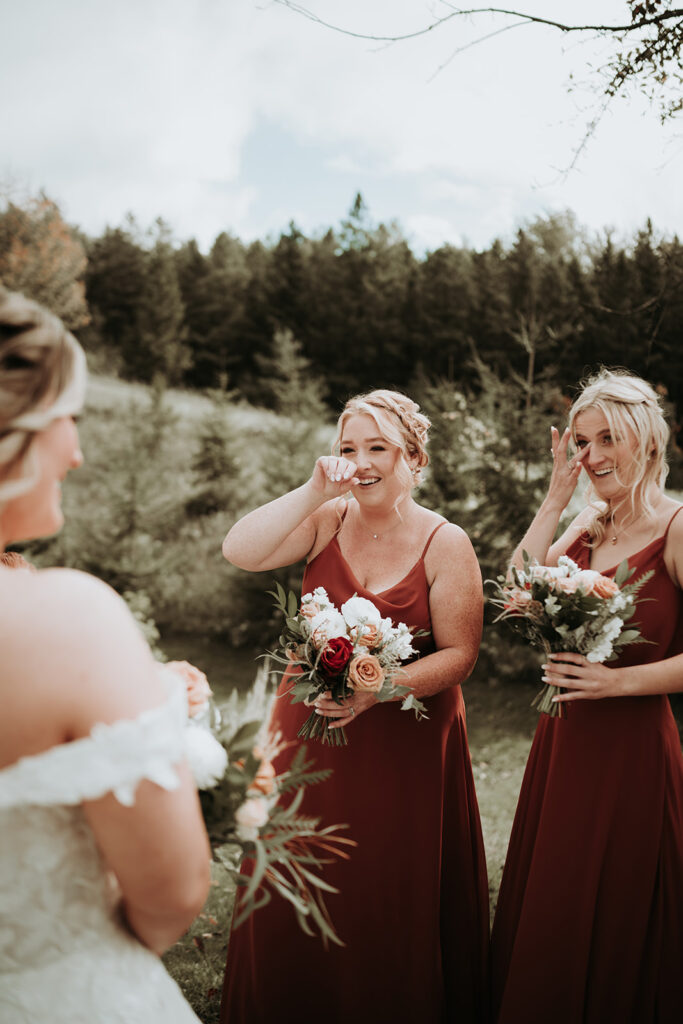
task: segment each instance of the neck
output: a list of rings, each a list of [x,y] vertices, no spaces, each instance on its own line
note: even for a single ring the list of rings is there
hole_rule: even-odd
[[[390,509],[363,509],[358,502],[358,520],[363,529],[369,533],[376,539],[405,523],[413,500],[408,495]]]
[[[650,492],[647,496],[649,508],[648,510],[642,501],[638,501],[633,504],[628,500],[620,500],[613,505],[609,504],[606,512],[608,523],[616,530],[625,530],[637,522],[645,518],[651,518],[658,505],[662,493],[654,493]]]

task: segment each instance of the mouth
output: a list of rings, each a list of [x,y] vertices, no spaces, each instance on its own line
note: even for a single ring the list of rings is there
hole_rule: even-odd
[[[605,477],[613,472],[613,467],[601,470],[593,470],[593,475],[599,478]]]
[[[372,486],[380,481],[380,477],[370,477],[372,478],[367,478],[359,480],[359,486],[365,488]]]

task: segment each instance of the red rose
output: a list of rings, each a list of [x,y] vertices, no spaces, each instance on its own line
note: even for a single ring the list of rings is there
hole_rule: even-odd
[[[339,675],[348,662],[353,651],[353,646],[349,639],[345,637],[336,637],[329,640],[320,657],[320,665],[324,671],[331,675]]]

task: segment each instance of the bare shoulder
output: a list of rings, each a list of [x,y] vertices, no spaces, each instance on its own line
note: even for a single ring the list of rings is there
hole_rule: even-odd
[[[439,517],[435,517],[435,529],[425,559],[425,566],[430,586],[438,577],[458,572],[464,576],[475,576],[479,581],[481,577],[478,561],[469,537],[462,528]]]
[[[665,530],[668,525],[668,531],[664,551],[664,559],[668,573],[679,589],[683,589],[683,514],[679,511],[683,506],[679,503],[672,500],[666,512],[666,522],[663,527]]]
[[[51,569],[32,574],[17,574],[12,586],[12,598],[5,612],[7,622],[13,621],[19,636],[29,631],[36,636],[40,636],[45,644],[54,641],[64,651],[73,643],[77,641],[81,650],[87,644],[88,630],[83,627],[94,625],[104,617],[113,630],[126,616],[125,604],[107,584],[83,572],[67,569]]]
[[[20,683],[32,701],[39,701],[47,713],[59,717],[69,730],[88,732],[93,720],[105,721],[159,702],[163,695],[161,683],[155,686],[152,657],[141,633],[122,599],[104,582],[76,570],[54,569],[31,574],[16,574],[5,589],[2,611],[3,684],[12,687]]]
[[[317,556],[330,542],[338,531],[345,515],[348,510],[348,502],[343,498],[336,498],[326,502],[315,511],[311,517],[315,526],[316,533],[314,543],[307,557],[308,563]]]

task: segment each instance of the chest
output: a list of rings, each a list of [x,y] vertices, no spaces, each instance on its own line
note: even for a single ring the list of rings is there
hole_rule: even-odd
[[[341,540],[338,544],[341,555],[354,579],[365,589],[377,595],[389,590],[403,581],[421,565],[420,549],[411,545],[403,546],[388,539],[377,541],[372,540],[350,547]]]

